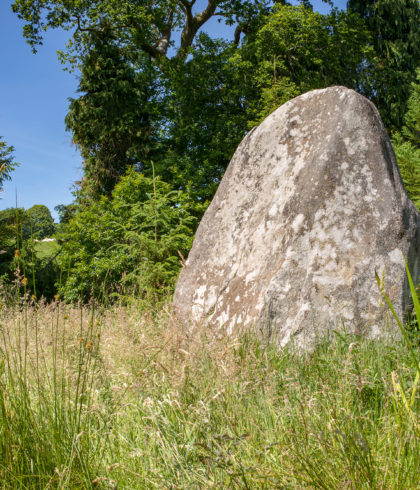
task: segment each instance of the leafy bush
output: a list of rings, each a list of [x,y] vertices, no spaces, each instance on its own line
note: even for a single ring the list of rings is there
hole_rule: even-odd
[[[401,131],[394,135],[392,140],[402,178],[409,197],[420,210],[420,68],[417,72],[417,83],[412,83],[412,91],[408,103],[408,110],[405,116],[405,124]]]
[[[171,189],[169,185],[159,179],[148,178],[131,169],[115,187],[111,198],[103,197],[97,202],[93,201],[82,205],[63,232],[57,236],[63,244],[63,251],[59,259],[64,272],[64,280],[59,292],[67,301],[87,300],[93,297],[97,298],[104,294],[109,298],[116,295],[134,294],[142,298],[158,297],[168,292],[173,286],[180,268],[182,259],[188,252],[192,242],[197,220],[192,213],[198,208],[185,194]]]

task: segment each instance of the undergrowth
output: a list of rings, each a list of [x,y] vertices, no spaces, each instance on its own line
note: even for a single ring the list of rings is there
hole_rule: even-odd
[[[169,310],[160,307],[159,311],[139,311],[135,305],[102,309],[92,307],[72,307],[59,302],[31,304],[29,300],[17,306],[3,306],[0,314],[0,489],[60,488],[64,489],[237,488],[411,489],[420,487],[420,472],[418,372],[415,348],[409,349],[406,343],[363,340],[349,335],[337,334],[332,340],[320,343],[311,354],[299,353],[291,347],[280,350],[262,344],[251,334],[235,337],[203,331],[187,331],[171,324]]]

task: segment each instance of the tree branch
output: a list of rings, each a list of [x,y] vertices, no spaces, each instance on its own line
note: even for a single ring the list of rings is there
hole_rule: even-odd
[[[174,13],[174,9],[170,8],[168,21],[165,29],[162,31],[160,39],[158,41],[156,49],[158,53],[162,55],[166,55],[169,45],[171,37],[172,32]]]
[[[80,17],[78,15],[77,17],[77,30],[75,31],[86,32],[92,32],[97,34],[101,33],[99,32],[101,31],[95,28],[88,28],[90,27],[85,28],[81,27]]]
[[[192,16],[192,5],[194,4],[195,0],[188,2],[188,0],[179,0],[184,6],[186,10],[185,15],[185,24],[181,36],[181,44],[175,58],[179,60],[185,59],[188,49],[191,45],[198,31],[206,21],[210,19],[214,14],[220,0],[209,0],[206,8],[202,12],[198,13],[194,16]]]
[[[235,29],[234,34],[234,43],[237,47],[239,45],[241,33],[242,33],[242,28],[239,24]]]

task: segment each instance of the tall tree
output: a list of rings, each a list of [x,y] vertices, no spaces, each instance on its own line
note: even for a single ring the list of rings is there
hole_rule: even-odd
[[[109,32],[101,37],[93,33],[90,42],[90,50],[82,59],[80,82],[78,92],[82,94],[78,99],[70,99],[69,113],[66,118],[67,129],[71,130],[73,138],[83,157],[84,175],[83,185],[88,193],[97,198],[101,195],[109,195],[117,182],[130,165],[143,169],[145,160],[153,156],[153,147],[154,101],[159,99],[158,73],[151,63],[142,56],[135,58],[136,70],[127,50],[121,47]]]
[[[407,102],[410,92],[411,84],[415,79],[416,68],[420,66],[420,0],[348,0],[348,9],[359,14],[364,20],[366,25],[371,33],[372,44],[375,50],[375,57],[369,62],[371,75],[361,83],[360,88],[377,106],[388,129],[400,129],[407,109]]]
[[[37,239],[41,239],[52,236],[55,231],[55,227],[53,219],[47,206],[37,204],[25,211],[25,219],[23,225],[22,233],[24,239],[31,237]]]
[[[247,34],[239,46],[234,42],[212,39],[204,33],[199,34],[185,63],[162,62],[158,65],[143,56],[137,56],[114,41],[110,43],[91,44],[91,52],[83,58],[82,74],[79,90],[84,93],[79,100],[72,100],[67,121],[85,160],[85,187],[93,188],[93,196],[109,195],[113,187],[128,166],[135,166],[147,175],[152,177],[152,161],[157,174],[178,189],[187,189],[202,203],[211,199],[237,145],[249,129],[282,103],[303,92],[337,83],[355,87],[360,76],[360,67],[369,50],[366,46],[370,37],[356,15],[335,12],[329,16],[323,16],[306,7],[292,7],[279,2],[270,15],[255,16],[239,28]],[[107,60],[107,65],[97,60],[100,55]],[[117,143],[119,152],[109,149]]]
[[[370,37],[359,17],[351,13],[334,11],[329,15],[322,15],[305,6],[276,5],[270,15],[266,16],[253,38],[245,40],[244,45],[232,56],[232,63],[236,63],[238,76],[246,78],[246,85],[254,87],[252,94],[248,88],[249,97],[247,110],[250,126],[258,124],[270,113],[291,98],[313,89],[322,88],[332,85],[344,85],[350,88],[357,88],[360,80],[364,75],[363,68],[366,59],[370,58],[372,50],[368,46]]]

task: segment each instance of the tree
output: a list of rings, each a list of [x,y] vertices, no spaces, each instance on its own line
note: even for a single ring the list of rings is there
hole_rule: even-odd
[[[217,5],[213,14],[236,26],[233,42],[215,40],[189,27],[191,21],[197,27],[199,14],[192,15],[194,1],[177,0],[173,5],[152,2],[147,9],[132,1],[116,2],[107,0],[98,4],[92,0],[84,2],[16,0],[14,10],[27,21],[25,35],[34,48],[41,40],[42,28],[64,27],[74,29],[73,52],[81,66],[80,97],[72,100],[66,122],[83,156],[85,174],[81,184],[85,195],[97,199],[102,195],[110,196],[113,188],[128,167],[133,167],[151,178],[153,161],[156,173],[175,188],[186,190],[201,203],[211,199],[236,147],[248,129],[276,106],[302,91],[357,77],[355,58],[360,59],[356,52],[365,40],[357,28],[341,29],[342,19],[327,21],[307,7],[296,10],[286,6],[285,0],[278,1],[274,13],[265,1],[209,1],[210,9],[202,19]],[[271,47],[268,32],[280,26],[282,34],[290,36],[290,46]],[[164,24],[170,31],[171,50],[162,47]],[[183,34],[176,44],[171,37],[177,29]],[[269,19],[282,17],[277,26]],[[337,61],[345,50],[345,61]],[[300,34],[292,38],[295,27]],[[271,22],[271,26],[264,31],[263,26]],[[356,43],[349,37],[354,34],[357,38]]]
[[[181,66],[169,73],[165,81],[167,94],[165,104],[162,109],[166,118],[165,131],[161,136],[161,157],[155,161],[156,173],[176,188],[185,190],[198,201],[202,203],[212,198],[235,149],[247,131],[247,89],[243,81],[237,79],[235,65],[231,63],[231,57],[237,48],[231,43],[221,40],[214,40],[203,33],[198,36],[189,60]]]
[[[25,218],[23,224],[23,228],[22,232],[24,239],[32,238],[37,239],[42,239],[51,236],[55,231],[55,227],[53,219],[47,206],[43,205],[35,205],[25,211]]]
[[[195,12],[196,0],[174,0],[170,2],[161,0],[154,0],[148,3],[131,0],[103,0],[99,2],[94,0],[79,1],[67,0],[15,0],[12,6],[13,11],[22,19],[26,21],[23,32],[25,37],[34,50],[42,41],[43,34],[47,29],[61,27],[67,30],[73,30],[72,46],[76,52],[83,52],[87,37],[93,33],[100,35],[111,32],[118,38],[121,44],[135,46],[153,59],[167,59],[170,51],[175,53],[173,57],[176,61],[185,61],[198,31],[212,16],[218,16],[230,24],[236,23],[239,29],[235,37],[239,43],[240,32],[244,30],[252,17],[262,10],[266,9],[269,2],[262,0],[209,0],[202,11]],[[180,39],[175,42],[176,36]]]
[[[24,36],[35,51],[47,29],[59,27],[74,31],[67,53],[62,54],[62,60],[81,67],[82,73],[79,91],[84,94],[77,100],[71,100],[70,109],[66,122],[84,158],[85,178],[81,182],[85,198],[90,193],[94,199],[103,194],[109,196],[114,185],[129,166],[133,166],[151,176],[151,162],[163,162],[163,154],[171,169],[170,174],[179,181],[180,174],[188,179],[182,183],[184,188],[191,180],[184,170],[196,166],[197,160],[190,162],[190,158],[179,151],[184,146],[182,141],[168,138],[169,133],[176,138],[168,128],[174,128],[173,122],[167,116],[168,111],[180,115],[180,111],[171,111],[169,105],[176,106],[173,95],[181,92],[177,72],[189,61],[199,29],[213,16],[218,16],[230,25],[236,23],[235,46],[240,43],[242,33],[249,33],[254,18],[268,11],[267,0],[209,0],[202,12],[196,12],[196,0],[152,1],[148,5],[130,0],[112,0],[75,2],[67,0],[15,0],[11,8],[25,21]],[[202,175],[201,181],[212,181],[212,191],[221,173],[211,171],[214,161],[198,166],[193,176]],[[224,169],[229,155],[224,154],[224,161],[217,166]],[[164,98],[156,103],[156,95],[164,91]],[[156,164],[158,171],[163,172],[165,166]],[[236,131],[232,139],[238,141]],[[195,86],[193,91],[198,92],[200,87]],[[200,171],[204,167],[211,170]]]
[[[65,204],[61,204],[54,207],[54,210],[58,213],[59,217],[59,223],[61,224],[65,224],[69,223],[70,219],[75,215],[76,210],[76,206],[75,204],[63,205]]]
[[[13,146],[7,146],[7,143],[5,141],[1,141],[4,138],[0,137],[0,193],[1,192],[4,180],[11,180],[10,174],[18,165],[14,160],[13,154],[14,148]]]
[[[246,40],[243,45],[232,57],[232,63],[236,64],[239,76],[246,77],[246,84],[254,87],[253,93],[248,99],[247,109],[250,127],[260,123],[271,112],[290,99],[310,90],[327,87],[331,85],[342,85],[356,89],[363,74],[363,62],[371,56],[371,50],[367,45],[369,41],[369,34],[358,17],[351,13],[334,11],[329,15],[322,15],[305,6],[295,7],[288,5],[276,5],[270,15],[265,17],[254,37]]]
[[[409,196],[420,210],[420,68],[417,71],[417,83],[412,83],[412,90],[407,105],[408,109],[404,119],[405,123],[401,132],[397,132],[393,137],[393,143],[403,181],[406,189]]]
[[[210,0],[202,13],[193,13],[196,1],[178,0],[168,3],[157,0],[146,5],[132,0],[75,1],[63,0],[15,0],[13,7],[20,17],[26,19],[25,36],[34,49],[41,42],[44,29],[60,27],[73,30],[72,49],[63,58],[80,64],[81,74],[78,99],[72,99],[66,122],[83,156],[85,174],[82,184],[83,199],[99,199],[101,195],[111,196],[112,190],[127,168],[134,168],[151,178],[153,170],[177,190],[185,190],[200,203],[210,200],[237,145],[250,128],[287,100],[306,91],[334,84],[342,84],[358,90],[362,87],[368,97],[377,94],[378,79],[372,76],[374,45],[362,12],[334,12],[326,17],[313,11],[309,2],[302,2],[302,7],[292,7],[282,0],[272,5],[264,1]],[[217,40],[197,31],[213,15],[237,26],[233,42]]]
[[[379,110],[386,127],[391,130],[400,129],[407,109],[407,102],[410,92],[411,84],[415,79],[416,70],[420,63],[420,0],[348,0],[348,9],[360,15],[371,33],[371,42],[376,54],[367,64],[371,76],[361,81],[360,90],[375,103]]]
[[[69,113],[66,118],[67,129],[72,131],[74,141],[81,152],[83,158],[84,176],[83,184],[88,194],[97,199],[102,195],[110,195],[116,184],[129,167],[143,168],[145,160],[153,154],[151,142],[153,137],[154,100],[159,97],[158,74],[151,63],[142,56],[137,65],[137,72],[126,51],[118,46],[117,41],[109,36],[104,38],[94,35],[95,41],[91,45],[90,51],[82,58],[81,74],[78,92],[83,94],[77,99],[70,99]]]
[[[0,211],[0,276],[8,272],[9,272],[9,267],[16,249],[20,231],[23,220],[24,212],[23,208],[9,208]]]

